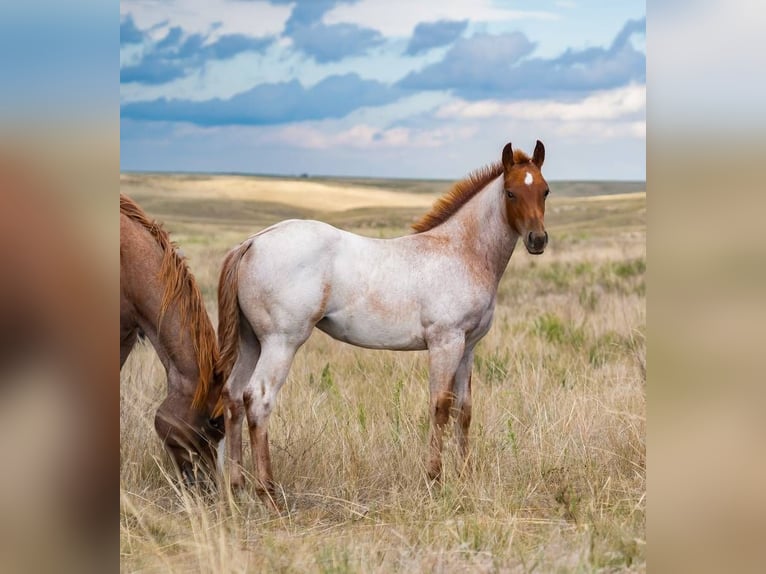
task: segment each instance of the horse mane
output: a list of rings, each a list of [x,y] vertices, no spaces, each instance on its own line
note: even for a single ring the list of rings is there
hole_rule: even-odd
[[[137,203],[127,196],[120,194],[120,212],[147,230],[161,248],[163,255],[160,272],[160,280],[164,287],[158,320],[158,331],[165,314],[172,305],[176,305],[183,326],[187,327],[192,336],[192,342],[196,357],[199,377],[191,406],[199,411],[203,409],[210,391],[210,382],[213,377],[218,357],[218,350],[216,337],[198,286],[187,265],[185,258],[178,254],[175,243],[171,241],[168,232],[164,230],[161,223],[150,219]]]
[[[443,223],[451,217],[466,203],[493,180],[501,175],[504,171],[502,162],[494,162],[473,171],[466,177],[453,185],[450,190],[437,200],[429,212],[412,225],[413,232],[420,233],[432,229]],[[514,154],[514,163],[526,163],[532,160],[521,149],[515,149]]]

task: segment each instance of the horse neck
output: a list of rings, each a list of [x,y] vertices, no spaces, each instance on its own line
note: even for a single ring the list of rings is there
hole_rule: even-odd
[[[446,232],[456,251],[463,256],[486,264],[497,285],[504,273],[519,237],[509,224],[504,201],[503,177],[501,176],[491,181],[444,223],[435,229]]]
[[[162,321],[158,322],[161,294],[156,296],[145,302],[140,311],[143,317],[142,326],[156,351],[167,373],[168,383],[168,394],[189,397],[189,402],[194,393],[199,375],[193,339],[193,335],[188,327],[184,326],[176,304],[171,304],[163,316]]]
[[[168,394],[180,397],[189,397],[189,402],[194,393],[199,375],[194,335],[190,327],[183,322],[178,304],[174,301],[169,305],[160,321],[160,312],[164,287],[160,277],[163,253],[152,239],[142,230],[128,229],[126,235],[132,231],[132,241],[128,241],[125,255],[130,272],[121,276],[121,287],[132,304],[136,322],[151,342],[167,373],[168,381]]]
[[[195,437],[204,420],[202,414],[193,408],[193,400],[199,376],[199,369],[191,330],[183,324],[177,304],[171,304],[167,309],[160,323],[158,322],[161,300],[161,291],[154,290],[135,306],[140,316],[139,324],[150,341],[166,372],[167,383],[167,395],[157,410],[155,421],[155,427],[162,438],[177,431],[188,440]]]

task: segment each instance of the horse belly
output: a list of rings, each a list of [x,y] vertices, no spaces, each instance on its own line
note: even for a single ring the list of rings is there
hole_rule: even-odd
[[[330,313],[317,323],[316,327],[336,339],[356,346],[373,349],[404,350],[422,350],[426,348],[423,330],[418,317],[385,317],[361,311],[346,311]]]

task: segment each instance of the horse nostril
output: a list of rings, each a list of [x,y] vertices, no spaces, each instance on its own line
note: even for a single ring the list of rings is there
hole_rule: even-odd
[[[527,243],[530,245],[534,244],[533,243],[533,233],[530,231],[528,234],[527,239]]]
[[[547,245],[548,241],[548,235],[547,231],[544,231],[544,244]]]

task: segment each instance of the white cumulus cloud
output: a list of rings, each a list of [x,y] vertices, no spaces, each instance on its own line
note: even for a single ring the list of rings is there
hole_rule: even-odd
[[[646,85],[630,85],[620,88],[596,92],[578,101],[570,102],[551,100],[525,100],[506,102],[495,100],[468,101],[462,100],[453,101],[442,106],[436,111],[436,116],[440,118],[484,119],[495,117],[505,117],[523,120],[556,120],[566,122],[590,120],[612,120],[645,113],[646,103]]]
[[[377,30],[387,36],[410,36],[419,22],[431,22],[444,19],[449,20],[463,20],[468,19],[474,22],[500,22],[523,19],[558,19],[558,15],[552,12],[515,10],[501,7],[491,0],[419,0],[415,2],[411,0],[390,0],[383,2],[379,0],[363,0],[352,4],[339,4],[325,14],[323,20],[326,24],[349,23]]]
[[[157,26],[153,36],[161,37],[169,26],[180,26],[187,33],[208,34],[215,28],[208,40],[213,42],[219,35],[240,34],[257,37],[278,35],[283,29],[292,9],[291,5],[273,5],[266,1],[240,2],[233,2],[225,0],[121,0],[120,5],[121,16],[131,15],[139,29]]]

